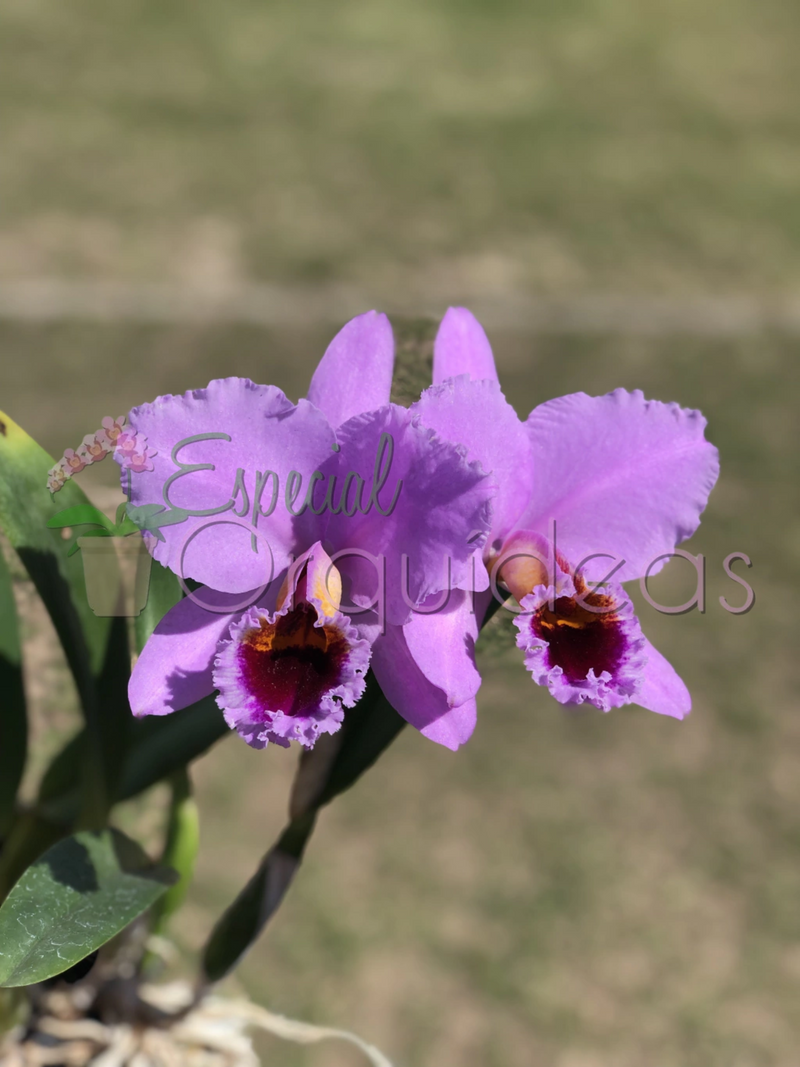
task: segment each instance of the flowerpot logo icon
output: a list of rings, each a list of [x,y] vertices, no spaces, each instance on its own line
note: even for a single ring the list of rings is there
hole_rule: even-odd
[[[95,538],[81,535],[77,540],[82,557],[87,598],[92,611],[98,616],[119,616],[134,617],[140,614],[147,603],[152,559],[147,551],[143,538],[138,533],[124,537],[114,536]]]

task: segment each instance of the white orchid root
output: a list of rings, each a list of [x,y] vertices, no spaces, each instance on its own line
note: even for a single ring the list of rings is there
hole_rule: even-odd
[[[253,1048],[251,1032],[257,1029],[295,1043],[309,1044],[328,1039],[341,1039],[361,1049],[371,1067],[393,1067],[381,1052],[348,1031],[317,1026],[276,1015],[244,999],[232,999],[194,990],[187,981],[177,981],[160,985],[140,983],[135,974],[121,974],[117,966],[112,972],[102,966],[72,987],[62,982],[49,988],[35,987],[29,990],[31,1004],[28,1018],[0,1038],[0,1067],[204,1067],[259,1067],[259,1060]]]

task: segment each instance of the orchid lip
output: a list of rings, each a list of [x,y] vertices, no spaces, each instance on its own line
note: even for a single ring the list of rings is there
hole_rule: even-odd
[[[631,702],[642,686],[646,661],[645,641],[631,603],[621,586],[609,585],[602,591],[589,591],[581,576],[574,576],[565,590],[539,587],[520,601],[525,613],[514,620],[519,632],[516,644],[525,651],[525,662],[536,683],[547,686],[553,696],[563,704],[589,702],[603,711]]]
[[[548,658],[551,666],[559,666],[570,683],[577,684],[584,680],[592,669],[598,677],[604,671],[614,678],[626,648],[626,642],[619,623],[619,618],[613,611],[613,599],[606,595],[592,594],[586,598],[590,608],[611,610],[611,613],[595,617],[573,597],[561,596],[554,601],[552,611],[549,605],[541,606],[531,617],[531,630],[539,638],[548,642]]]
[[[313,608],[307,604],[300,604],[270,624],[265,617],[260,620],[260,625],[245,632],[238,654],[244,684],[266,711],[279,711],[288,716],[295,716],[317,706],[323,696],[340,684],[347,645],[343,634],[334,626],[318,626]]]
[[[272,616],[256,609],[247,613],[230,627],[231,640],[222,645],[215,661],[214,682],[219,690],[218,700],[227,720],[250,744],[261,748],[270,741],[286,746],[293,739],[310,748],[321,733],[334,733],[343,722],[344,708],[352,706],[363,692],[370,655],[370,644],[359,637],[347,618],[338,612],[325,616],[312,601],[300,600],[293,605],[288,602]]]

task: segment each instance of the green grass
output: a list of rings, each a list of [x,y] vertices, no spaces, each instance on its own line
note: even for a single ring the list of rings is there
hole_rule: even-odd
[[[609,714],[566,714],[526,676],[516,652],[496,641],[481,654],[484,677],[477,733],[456,756],[407,731],[363,782],[325,813],[294,887],[271,927],[241,968],[241,980],[254,998],[280,1012],[357,1030],[408,1067],[792,1067],[800,1038],[795,999],[800,972],[800,792],[794,607],[789,598],[800,571],[794,496],[798,478],[799,343],[768,337],[731,342],[531,337],[501,333],[493,338],[506,392],[522,414],[540,400],[569,391],[641,386],[647,395],[702,408],[722,457],[722,475],[690,550],[707,555],[708,612],[668,618],[639,602],[645,632],[679,669],[694,695],[694,714],[682,724],[631,707]],[[218,373],[249,373],[300,394],[326,338],[256,331],[72,326],[41,328],[4,325],[0,347],[17,372],[10,413],[55,450],[79,437],[100,415],[166,388],[185,388]],[[188,952],[241,886],[282,827],[295,759],[281,750],[254,752],[232,738],[196,768],[203,827],[199,874],[175,932]],[[265,1062],[290,1067],[354,1067],[359,1057],[342,1046],[301,1050],[266,1041]],[[757,602],[750,614],[736,618],[720,608],[719,595],[740,604],[742,591],[723,575],[721,561],[732,550],[749,553]],[[664,604],[685,601],[690,584],[676,563],[652,584]],[[93,359],[107,359],[105,375],[88,373]],[[38,715],[53,715],[40,693]]]
[[[547,292],[600,289],[649,292],[790,291],[797,285],[800,241],[800,82],[795,75],[800,9],[790,0],[569,0],[560,4],[474,1],[311,0],[303,5],[255,0],[129,0],[102,6],[83,0],[9,0],[0,16],[0,95],[3,101],[1,272],[223,282],[240,278],[353,281],[384,303],[438,286],[451,292],[519,289]]]

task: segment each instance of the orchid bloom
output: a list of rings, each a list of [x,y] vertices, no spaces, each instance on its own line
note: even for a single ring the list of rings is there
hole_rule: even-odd
[[[146,436],[138,432],[128,425],[125,430],[119,433],[116,438],[114,448],[116,458],[120,456],[125,457],[129,456],[142,449],[146,441]]]
[[[67,480],[90,465],[102,461],[113,452],[123,469],[138,473],[152,470],[153,451],[146,446],[146,436],[137,433],[128,426],[125,415],[115,419],[108,417],[103,418],[101,428],[94,433],[86,435],[77,450],[67,449],[62,458],[48,473],[47,486],[51,493],[59,492]],[[123,490],[128,483],[123,475]]]
[[[110,450],[106,440],[104,431],[99,431],[95,434],[90,434],[85,436],[81,445],[78,450],[78,454],[84,461],[88,465],[92,463],[99,462],[106,458]]]
[[[58,492],[63,486],[71,475],[65,468],[64,460],[62,459],[51,468],[48,472],[48,476],[47,487],[52,494]]]
[[[450,308],[442,322],[434,346],[433,384],[410,409],[443,438],[461,442],[497,483],[490,534],[482,549],[482,563],[515,597],[523,612],[514,619],[527,669],[561,704],[589,703],[604,711],[632,702],[663,715],[682,718],[691,710],[690,693],[671,665],[644,636],[622,582],[657,573],[676,545],[694,533],[719,472],[717,449],[704,439],[705,420],[699,412],[644,399],[642,392],[619,389],[597,398],[579,392],[541,404],[522,423],[501,392],[489,341],[479,323],[466,308]],[[413,650],[424,636],[439,648],[447,640],[458,649],[472,643],[478,620],[462,603],[459,630],[454,619],[444,624],[414,615],[402,629],[401,642]],[[489,593],[475,599],[477,614],[482,618],[491,600]]]
[[[147,543],[157,561],[202,586],[165,614],[134,667],[128,695],[135,715],[169,714],[215,691],[228,723],[253,747],[296,740],[309,748],[320,734],[338,730],[344,711],[360,697],[369,664],[396,709],[425,735],[454,749],[473,731],[478,678],[467,651],[438,663],[439,650],[421,644],[409,650],[401,635],[415,608],[423,608],[449,588],[457,605],[474,584],[473,561],[490,529],[492,483],[477,462],[468,462],[463,447],[440,439],[413,411],[389,403],[394,357],[393,333],[385,316],[372,312],[350,321],[333,340],[312,377],[308,398],[293,405],[278,388],[236,378],[212,381],[206,388],[136,407],[128,416],[133,433],[145,434],[155,450],[152,468],[132,477],[132,508],[166,504],[177,521],[162,525]],[[115,458],[123,465],[127,452],[119,439]],[[408,675],[404,691],[397,690],[397,672]],[[426,671],[444,683],[438,688],[427,680]]]
[[[63,456],[62,462],[67,476],[70,477],[82,471],[87,464],[86,460],[73,449],[66,449]]]
[[[153,461],[156,454],[147,444],[145,435],[128,431],[119,434],[114,450],[115,457],[123,471],[128,470],[134,473],[141,473],[154,470]]]
[[[108,416],[101,419],[101,428],[97,433],[97,438],[105,440],[107,449],[110,450],[115,446],[121,434],[126,431],[127,427],[126,416],[120,416],[115,419],[112,417]]]

